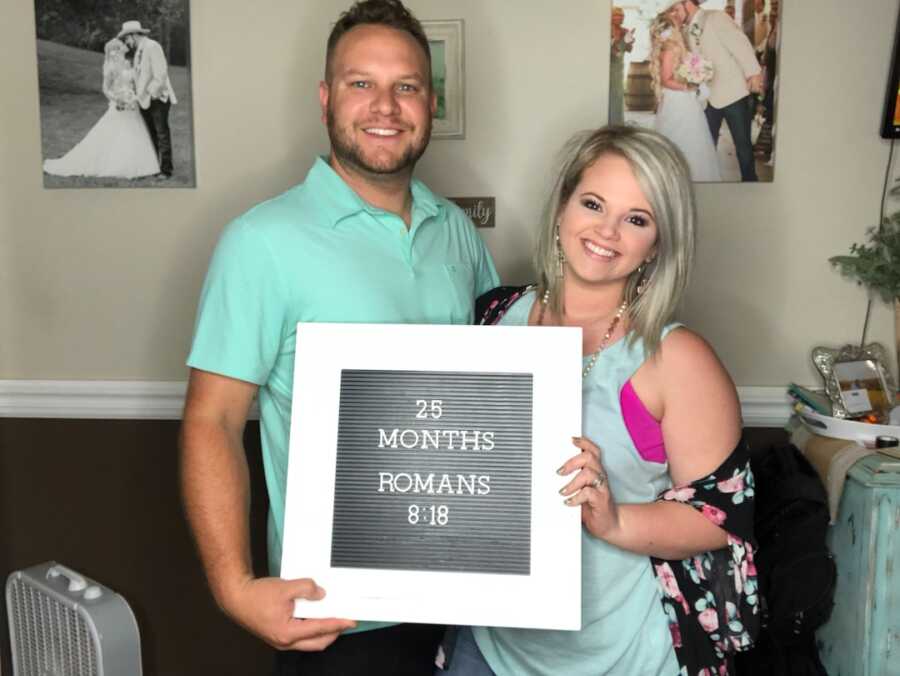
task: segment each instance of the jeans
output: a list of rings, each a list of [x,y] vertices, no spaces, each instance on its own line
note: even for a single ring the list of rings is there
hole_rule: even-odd
[[[707,119],[714,145],[717,144],[721,124],[724,117],[731,133],[734,143],[742,180],[746,182],[757,181],[751,135],[752,110],[754,98],[749,95],[721,109],[708,105],[706,109]]]
[[[444,631],[443,626],[433,625],[403,624],[389,627],[343,635],[324,651],[314,652],[287,651],[277,653],[274,676],[366,676],[383,674],[393,676],[431,676],[434,669],[434,657]]]
[[[434,676],[495,676],[493,672],[482,655],[475,641],[470,627],[452,627],[447,629],[447,635],[442,646],[446,654],[450,655],[450,663],[447,669],[435,669]]]
[[[161,173],[171,177],[173,170],[171,137],[168,119],[170,103],[151,98],[149,109],[141,109],[141,113],[147,126],[153,145],[157,152]]]

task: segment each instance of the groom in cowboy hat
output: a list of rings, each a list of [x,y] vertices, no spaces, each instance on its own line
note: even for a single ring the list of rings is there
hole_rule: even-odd
[[[178,103],[167,72],[167,62],[162,48],[159,43],[147,37],[150,31],[141,27],[140,21],[125,21],[118,36],[134,51],[133,63],[137,99],[160,163],[160,178],[170,178],[173,170],[171,138],[168,119],[170,106]]]

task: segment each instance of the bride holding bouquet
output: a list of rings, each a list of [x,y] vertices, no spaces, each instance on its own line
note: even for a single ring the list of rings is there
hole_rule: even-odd
[[[672,2],[652,23],[650,30],[652,48],[651,59],[651,71],[657,104],[655,129],[675,143],[685,156],[694,182],[716,182],[722,180],[716,149],[712,140],[703,108],[705,100],[702,96],[714,74],[712,64],[701,55],[688,49],[681,30],[686,17],[680,2]]]

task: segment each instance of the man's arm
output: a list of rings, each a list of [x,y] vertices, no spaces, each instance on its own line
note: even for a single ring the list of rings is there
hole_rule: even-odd
[[[150,61],[152,74],[147,86],[148,93],[154,98],[158,97],[167,80],[167,63],[161,46],[154,42],[149,45],[148,53],[144,57],[149,57]]]
[[[302,620],[293,618],[294,598],[321,599],[325,592],[310,579],[284,580],[277,578],[254,578],[249,546],[249,474],[242,438],[247,415],[258,386],[251,383],[200,370],[193,369],[190,376],[180,440],[181,452],[181,483],[186,512],[213,595],[224,612],[252,633],[278,649],[322,650],[335,640],[342,631],[356,625],[350,620]]]
[[[140,58],[143,58],[140,47],[138,47],[134,56],[135,72],[135,82],[134,82],[136,98],[139,100],[143,97],[147,84],[149,76],[145,67],[141,68],[137,68]]]
[[[748,82],[749,89],[755,92],[761,90],[761,67],[758,61],[751,41],[729,17],[723,13],[720,17],[713,13],[716,21],[716,29],[720,34],[722,43],[738,64]]]

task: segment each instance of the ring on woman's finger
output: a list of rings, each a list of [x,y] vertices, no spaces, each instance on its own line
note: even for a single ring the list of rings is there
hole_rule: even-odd
[[[590,485],[595,489],[599,488],[607,483],[607,476],[604,472],[600,472],[596,478],[592,481]]]

